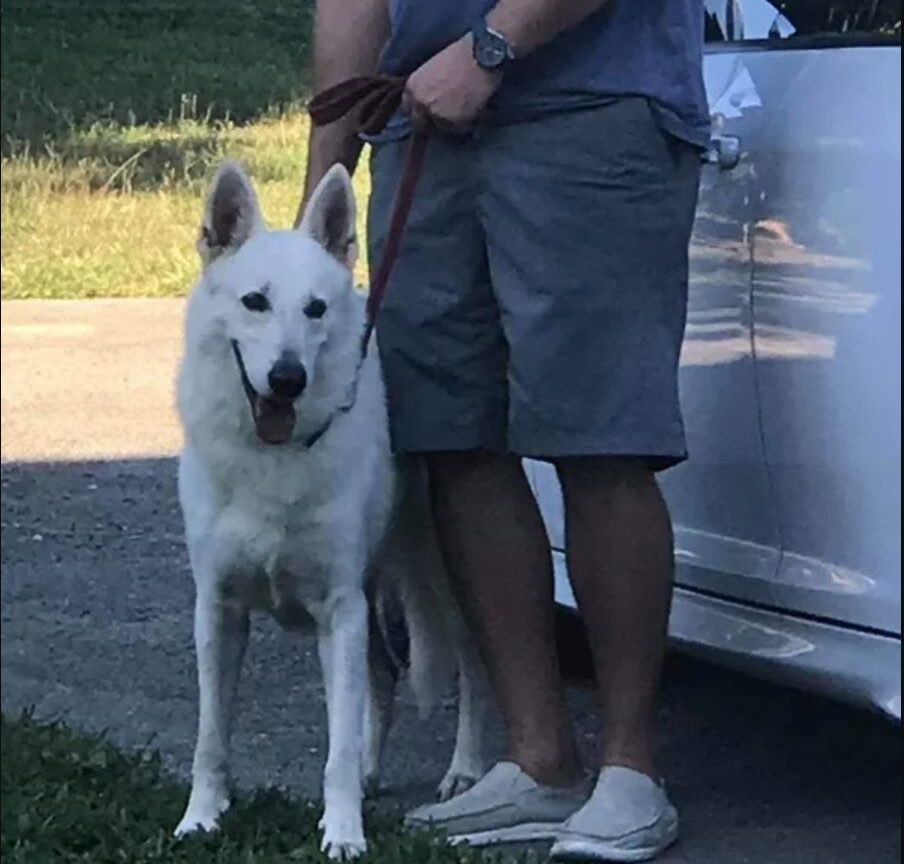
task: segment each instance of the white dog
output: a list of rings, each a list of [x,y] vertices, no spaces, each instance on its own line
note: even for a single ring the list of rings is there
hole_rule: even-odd
[[[199,724],[190,800],[176,833],[213,829],[228,806],[228,750],[235,690],[248,635],[250,609],[268,610],[286,630],[315,624],[325,683],[329,744],[323,784],[322,848],[332,857],[352,857],[366,850],[362,821],[362,789],[376,781],[396,677],[376,615],[389,591],[397,591],[408,624],[413,689],[422,708],[434,702],[457,672],[460,686],[459,726],[453,761],[439,789],[444,798],[472,784],[483,773],[482,733],[487,697],[483,674],[449,594],[430,521],[425,479],[416,463],[397,461],[390,454],[383,383],[377,350],[371,345],[363,360],[360,347],[365,318],[363,298],[353,290],[355,204],[347,171],[336,165],[316,188],[299,230],[267,231],[253,190],[241,167],[228,161],[219,168],[206,204],[199,244],[204,271],[189,300],[177,401],[186,439],[179,467],[179,492],[196,589],[195,634],[200,695]]]

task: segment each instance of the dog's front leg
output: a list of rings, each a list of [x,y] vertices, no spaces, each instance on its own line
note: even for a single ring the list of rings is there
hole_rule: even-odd
[[[332,858],[352,858],[367,850],[363,830],[362,805],[362,767],[363,721],[367,668],[367,607],[363,589],[349,588],[329,598],[319,624],[318,640],[326,687],[329,742],[323,789],[324,804],[322,849]]]
[[[198,733],[192,772],[192,787],[186,811],[174,833],[180,835],[201,829],[209,831],[217,828],[218,818],[229,807],[228,774],[228,760],[234,698],[248,636],[249,618],[247,609],[222,598],[214,585],[199,586],[196,599],[194,630],[199,688],[199,716]]]

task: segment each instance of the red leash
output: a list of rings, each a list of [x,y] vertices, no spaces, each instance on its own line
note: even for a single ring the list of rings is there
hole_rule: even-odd
[[[354,77],[314,95],[307,109],[313,123],[318,126],[332,123],[354,110],[358,111],[357,130],[365,134],[375,134],[382,130],[400,105],[406,79],[386,76]],[[382,258],[371,282],[367,302],[367,313],[361,353],[366,351],[398,252],[423,164],[427,141],[426,134],[414,132],[410,140],[403,169],[394,201]]]

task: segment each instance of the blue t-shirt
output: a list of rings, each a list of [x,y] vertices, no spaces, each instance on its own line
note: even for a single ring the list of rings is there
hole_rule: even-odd
[[[706,146],[709,136],[709,116],[702,75],[702,52],[704,33],[704,0],[609,0],[602,9],[520,60],[514,60],[488,107],[485,118],[488,122],[513,123],[531,119],[544,113],[596,105],[621,96],[646,96],[660,125],[668,133],[696,145]],[[470,31],[476,19],[494,6],[497,0],[389,0],[391,31],[381,57],[380,71],[386,74],[406,76],[441,49]],[[395,118],[386,131],[389,138],[405,131],[404,118]]]

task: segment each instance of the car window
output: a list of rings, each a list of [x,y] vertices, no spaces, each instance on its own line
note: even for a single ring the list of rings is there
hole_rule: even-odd
[[[805,41],[841,45],[874,41],[882,43],[901,43],[901,0],[706,0],[706,41],[711,45],[720,43],[763,42],[777,46],[787,42],[787,47],[793,47]]]

